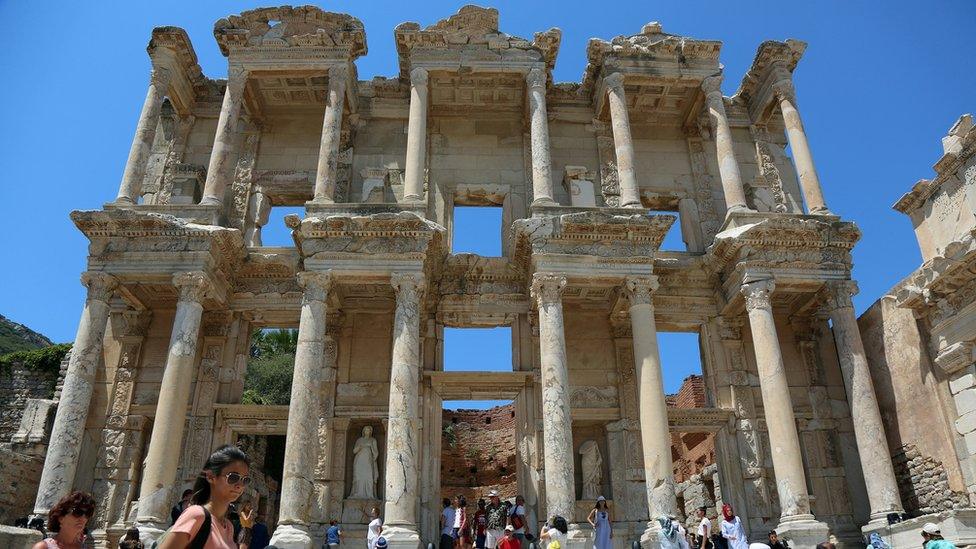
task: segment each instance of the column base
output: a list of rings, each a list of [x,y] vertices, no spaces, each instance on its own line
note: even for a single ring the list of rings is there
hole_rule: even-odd
[[[819,209],[811,210],[810,213],[811,215],[826,216],[835,216],[828,208],[824,207]]]
[[[421,542],[419,534],[414,525],[384,525],[381,534],[387,541],[389,549],[417,549],[421,547]]]
[[[790,547],[803,548],[814,548],[820,543],[827,541],[830,531],[829,526],[823,522],[817,521],[812,514],[782,518],[775,529],[780,539],[790,540]]]
[[[126,207],[135,205],[135,201],[128,197],[119,197],[111,203],[119,207]]]
[[[550,197],[541,197],[533,200],[530,206],[532,208],[538,207],[553,206],[560,206],[555,200]]]
[[[567,541],[568,549],[592,549],[593,545],[593,536],[588,532],[582,529],[579,524],[573,523],[568,524]]]
[[[326,196],[316,196],[311,200],[307,202],[307,204],[318,205],[325,204],[330,205],[335,204],[335,200]]]
[[[220,206],[221,202],[219,198],[212,196],[204,196],[199,203],[199,205],[204,206]]]
[[[650,521],[640,538],[641,549],[659,549],[661,545],[659,536],[660,530],[660,525],[655,521]]]
[[[143,522],[136,522],[134,526],[139,529],[140,540],[144,545],[146,547],[151,547],[154,542],[158,540],[166,531],[168,527],[167,525],[161,523]]]
[[[272,536],[270,544],[280,549],[311,549],[313,545],[311,535],[307,526],[290,524],[279,525]]]

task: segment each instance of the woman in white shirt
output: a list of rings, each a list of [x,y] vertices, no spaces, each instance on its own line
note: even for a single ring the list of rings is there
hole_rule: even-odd
[[[376,542],[380,535],[382,527],[382,520],[380,517],[380,513],[378,508],[374,507],[371,510],[371,521],[368,525],[367,532],[367,549],[376,549]]]
[[[723,519],[721,526],[721,534],[728,542],[729,549],[748,549],[749,545],[745,532],[740,519],[734,515],[731,505],[726,504],[722,506]]]

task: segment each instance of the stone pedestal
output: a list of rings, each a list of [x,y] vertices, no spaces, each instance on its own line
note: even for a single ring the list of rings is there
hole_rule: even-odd
[[[640,208],[641,204],[635,170],[634,150],[624,89],[624,78],[621,73],[615,72],[603,79],[607,90],[614,144],[616,156],[620,197],[620,205],[625,208]]]
[[[332,282],[331,273],[301,272],[298,276],[299,284],[304,288],[289,410],[278,525],[270,543],[282,549],[308,549],[312,547],[310,520],[310,507],[314,490],[314,474],[319,448],[318,417],[320,412],[325,371],[323,361],[325,354],[326,302]]]
[[[528,95],[530,123],[530,132],[533,198],[533,204],[555,204],[551,168],[551,158],[546,99],[546,91],[547,75],[544,70],[536,68],[529,71],[526,77],[526,83]]]
[[[168,92],[171,77],[170,70],[160,67],[153,67],[150,78],[150,83],[127,160],[122,180],[116,201],[119,205],[133,204],[138,202],[141,192],[142,184],[160,117],[160,112],[164,98]]]
[[[857,292],[856,282],[835,283],[828,288],[826,307],[830,315],[837,352],[846,389],[857,446],[870,506],[870,526],[887,524],[887,514],[903,512],[898,486],[886,438],[884,425],[850,295]]]
[[[82,282],[88,289],[87,300],[81,316],[75,341],[73,345],[38,489],[34,510],[35,515],[46,516],[51,507],[71,491],[73,485],[94,386],[96,369],[102,358],[103,340],[109,313],[108,303],[118,284],[115,278],[105,273],[93,272],[82,274]]]
[[[391,548],[405,548],[416,549],[420,544],[417,511],[419,476],[419,428],[420,320],[425,280],[422,275],[411,273],[393,273],[391,280],[397,299],[393,333],[393,343],[385,472],[384,534]]]
[[[872,533],[877,533],[894,548],[919,547],[921,543],[920,532],[925,523],[931,522],[939,525],[943,537],[951,542],[957,547],[969,547],[976,546],[976,508],[969,508],[919,516],[910,520],[891,525],[884,523],[873,522],[861,529],[864,535],[868,536]]]
[[[426,128],[428,105],[428,74],[426,70],[421,68],[415,68],[410,72],[411,86],[408,125],[407,148],[405,164],[404,185],[404,202],[423,202],[424,192],[426,152]]]
[[[210,287],[209,279],[204,272],[186,272],[174,275],[173,283],[179,293],[175,316],[149,444],[144,464],[142,481],[140,489],[137,522],[143,542],[149,545],[159,537],[170,524],[169,511],[174,499],[180,453],[174,450],[175,441],[183,441],[191,385],[195,376],[194,366],[203,310],[202,300]]]
[[[237,136],[237,126],[247,77],[247,73],[240,67],[230,67],[228,74],[228,80],[219,117],[213,146],[207,171],[207,177],[200,205],[222,205],[226,188],[233,175],[235,143]]]
[[[541,365],[543,432],[546,508],[548,516],[561,515],[569,521],[573,521],[575,504],[574,463],[572,445],[572,425],[562,303],[561,296],[567,282],[566,277],[553,273],[535,273],[530,292],[538,304],[538,313]],[[571,538],[579,528],[574,524],[570,528]]]
[[[332,203],[335,199],[339,146],[345,95],[349,68],[345,65],[336,65],[329,69],[327,100],[322,129],[314,190],[314,202]]]

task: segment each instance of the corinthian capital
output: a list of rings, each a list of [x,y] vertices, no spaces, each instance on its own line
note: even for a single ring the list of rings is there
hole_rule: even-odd
[[[111,298],[115,290],[118,286],[118,280],[113,276],[107,273],[101,272],[86,272],[81,275],[81,281],[83,285],[87,287],[87,300],[96,300],[106,302]]]
[[[172,75],[171,71],[165,67],[153,66],[150,75],[150,85],[154,86],[165,91],[168,87],[170,83]]]
[[[242,95],[244,90],[248,76],[248,72],[244,67],[235,65],[228,68],[227,89],[236,95]]]
[[[559,301],[567,283],[566,277],[555,273],[536,273],[533,276],[530,292],[533,298],[538,301],[539,305],[555,303]]]
[[[858,287],[855,281],[847,280],[827,284],[824,290],[824,299],[823,308],[825,312],[829,313],[842,308],[853,308],[852,296],[858,294]]]
[[[625,282],[624,287],[624,291],[632,306],[647,304],[653,304],[653,293],[659,288],[659,283],[656,276],[649,276],[645,277],[628,277]]]
[[[203,271],[186,272],[178,273],[173,276],[173,284],[177,289],[179,293],[179,301],[197,303],[201,302],[211,287],[209,277]]]
[[[526,83],[529,88],[544,88],[547,80],[546,73],[542,69],[534,68],[527,73],[526,78]]]
[[[303,301],[318,301],[325,302],[334,279],[332,275],[331,271],[320,272],[316,271],[302,271],[297,274],[297,280],[299,285],[303,290]]]
[[[412,87],[426,87],[428,84],[428,72],[426,69],[417,67],[410,71],[410,79]]]
[[[411,305],[416,306],[421,300],[425,285],[425,280],[423,275],[418,273],[393,273],[391,276],[391,284],[395,291],[397,300],[398,307],[402,305]]]
[[[349,68],[345,63],[331,66],[328,71],[329,83],[329,87],[332,91],[340,88],[344,89],[348,80]]]
[[[710,100],[716,93],[720,99],[721,97],[721,90],[720,88],[722,80],[722,76],[720,75],[713,76],[704,78],[700,87]]]
[[[603,78],[603,80],[608,90],[612,90],[620,95],[624,90],[624,76],[619,72],[615,72]]]
[[[746,309],[750,311],[760,309],[771,309],[771,298],[775,285],[774,279],[765,279],[743,284],[740,290],[744,296]]]
[[[781,101],[785,100],[790,102],[795,108],[796,104],[796,99],[795,88],[792,82],[788,80],[781,80],[772,86],[772,92],[777,99]]]

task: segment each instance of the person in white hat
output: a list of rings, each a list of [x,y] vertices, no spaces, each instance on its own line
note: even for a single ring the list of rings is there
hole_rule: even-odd
[[[490,501],[486,508],[486,549],[496,549],[497,546],[503,535],[503,529],[507,521],[507,510],[501,503],[498,490],[491,490],[488,494]]]
[[[594,536],[593,549],[611,549],[613,536],[612,529],[612,518],[609,511],[607,502],[605,497],[601,495],[597,499],[594,507],[588,515],[587,520],[594,530]]]
[[[510,524],[504,528],[504,535],[498,544],[498,549],[521,549],[520,541],[514,535],[514,527]]]
[[[921,532],[923,539],[923,545],[924,549],[956,549],[956,546],[943,538],[939,526],[930,522],[924,525]]]

